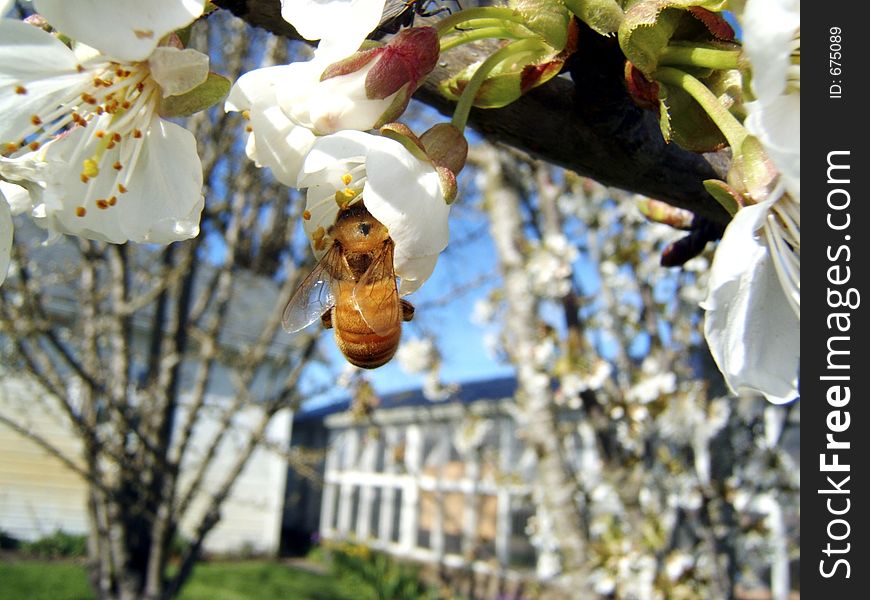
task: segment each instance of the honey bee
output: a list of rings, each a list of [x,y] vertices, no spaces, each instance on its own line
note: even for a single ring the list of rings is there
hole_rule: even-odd
[[[297,332],[320,318],[324,327],[334,329],[337,346],[350,363],[363,368],[376,368],[388,362],[396,352],[400,339],[402,321],[411,321],[415,309],[410,302],[399,298],[393,264],[394,245],[386,227],[371,215],[361,201],[340,211],[335,223],[327,229],[325,239],[331,240],[331,245],[318,264],[294,292],[283,313],[283,327],[289,332]]]

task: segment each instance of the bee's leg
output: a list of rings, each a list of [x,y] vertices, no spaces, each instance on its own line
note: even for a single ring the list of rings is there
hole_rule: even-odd
[[[409,302],[407,300],[401,299],[400,302],[402,313],[402,320],[406,322],[412,320],[414,316],[415,310],[414,306]]]
[[[327,310],[321,317],[322,326],[326,329],[330,329],[333,327],[332,320],[332,310]]]

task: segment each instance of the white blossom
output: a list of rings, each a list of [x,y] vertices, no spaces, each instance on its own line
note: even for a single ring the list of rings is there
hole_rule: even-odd
[[[790,271],[795,267],[789,261],[790,251],[784,250],[787,256],[781,256],[775,240],[783,222],[799,222],[799,208],[786,201],[777,202],[780,198],[774,194],[766,201],[740,209],[728,227],[716,252],[711,270],[709,295],[702,306],[706,311],[704,332],[715,361],[733,393],[760,392],[772,403],[785,403],[797,397],[800,350],[800,319],[794,308],[795,302],[799,308],[799,287],[786,293],[778,273],[784,269]],[[799,286],[799,264],[795,275]],[[785,266],[778,268],[777,262],[784,262]]]
[[[439,254],[447,245],[449,234],[448,221],[449,207],[444,198],[439,175],[431,163],[415,157],[400,143],[388,138],[356,131],[343,131],[316,139],[305,160],[297,185],[307,190],[305,230],[311,241],[316,257],[320,259],[329,247],[321,241],[335,221],[341,206],[362,200],[370,214],[386,227],[394,244],[394,265],[396,275],[401,278],[399,293],[403,295],[413,292],[425,282],[434,270]]]
[[[406,372],[410,374],[421,373],[433,368],[439,361],[438,353],[432,340],[428,338],[414,338],[416,339],[403,340],[396,354],[397,359],[401,368]]]
[[[57,11],[77,15],[68,19],[54,12],[63,3],[43,1],[36,5],[52,23],[73,39],[106,44],[112,54],[103,54],[103,47],[87,48],[78,43],[73,51],[54,36],[26,23],[5,19],[0,22],[0,70],[0,142],[5,155],[17,159],[27,154],[43,165],[39,178],[31,181],[32,217],[53,234],[68,233],[115,243],[128,241],[166,243],[195,236],[199,230],[199,216],[203,206],[201,166],[193,134],[157,115],[162,97],[187,92],[207,79],[209,58],[196,51],[156,46],[159,40],[130,46],[125,53],[117,48],[118,39],[129,39],[125,16],[114,23],[116,4],[91,1],[73,11]],[[180,13],[187,15],[185,25],[196,16],[190,2],[160,2],[140,11],[130,9],[138,27],[160,36],[169,23],[177,27]],[[95,24],[103,23],[104,37],[92,40]],[[95,12],[109,4],[108,13]]]

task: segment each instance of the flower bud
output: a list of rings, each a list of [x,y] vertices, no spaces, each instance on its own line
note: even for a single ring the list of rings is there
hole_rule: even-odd
[[[367,130],[378,127],[399,117],[404,111],[412,95],[436,65],[439,53],[439,43],[436,29],[429,27],[418,27],[403,30],[383,46],[360,51],[347,58],[329,65],[323,72],[319,83],[308,97],[302,108],[292,109],[296,114],[290,116],[299,122],[309,121],[318,134],[327,134],[343,129]],[[308,113],[306,120],[303,111]]]

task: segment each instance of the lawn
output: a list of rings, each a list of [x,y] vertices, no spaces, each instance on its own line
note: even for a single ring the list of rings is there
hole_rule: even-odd
[[[250,560],[230,562],[211,562],[199,564],[179,597],[182,600],[268,600],[272,599],[317,600],[356,600],[360,595],[352,593],[349,584],[337,582],[335,578],[275,562]],[[68,561],[6,560],[0,564],[0,600],[91,600],[95,597],[90,590],[83,565]]]

